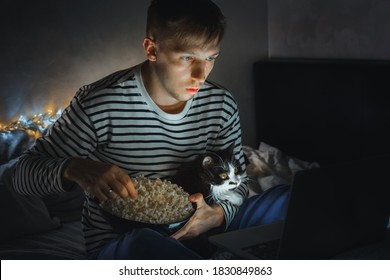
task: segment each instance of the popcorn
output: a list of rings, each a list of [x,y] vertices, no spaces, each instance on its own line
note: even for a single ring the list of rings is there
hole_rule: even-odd
[[[188,199],[189,194],[180,187],[166,180],[156,179],[150,179],[143,176],[140,176],[132,179],[139,194],[135,200],[129,197],[124,199],[120,197],[114,200],[109,200],[101,203],[100,205],[103,209],[116,216],[129,220],[152,224],[170,224],[181,221],[189,217],[194,211],[194,209],[191,203]]]

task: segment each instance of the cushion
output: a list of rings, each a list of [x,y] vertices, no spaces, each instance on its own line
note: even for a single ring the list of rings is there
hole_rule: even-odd
[[[80,221],[74,222],[62,224],[60,228],[43,233],[26,236],[10,240],[5,243],[0,244],[0,260],[15,260],[19,259],[26,260],[30,260],[34,259],[39,260],[68,259],[85,259],[86,251],[82,226],[81,222]]]
[[[37,233],[45,232],[60,227],[60,219],[51,217],[46,206],[41,198],[32,196],[26,196],[19,194],[14,190],[12,182],[12,176],[13,170],[17,162],[17,158],[5,164],[0,165],[0,206],[1,204],[0,219],[1,228],[0,235],[0,242],[3,242],[9,239]]]
[[[85,194],[82,188],[76,185],[69,191],[55,194],[42,198],[51,216],[55,216],[59,218],[62,224],[63,223],[78,221],[81,221],[82,211],[83,206],[85,199]]]
[[[12,130],[10,131],[0,131],[0,164],[6,163],[10,160],[18,157],[21,153],[29,148],[33,145],[35,140],[28,135],[26,131],[20,130]]]
[[[34,200],[42,200],[45,204],[51,216],[55,216],[59,218],[63,224],[64,222],[81,221],[81,214],[85,196],[83,191],[80,187],[76,186],[71,191],[55,194],[42,198],[34,198]],[[22,153],[33,145],[35,141],[34,137],[30,137],[26,131],[15,129],[17,130],[4,131],[0,131],[0,165],[6,163],[10,160],[19,157]],[[46,133],[50,125],[42,132],[42,135]],[[0,182],[3,182],[0,176]],[[12,179],[8,178],[9,182]]]

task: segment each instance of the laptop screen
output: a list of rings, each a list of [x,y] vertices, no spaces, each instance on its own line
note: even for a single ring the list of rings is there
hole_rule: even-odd
[[[360,161],[344,163],[332,166],[302,171],[295,173],[289,201],[289,206],[281,243],[279,258],[284,259],[323,259],[334,258],[340,253],[358,247],[383,241],[389,217],[390,194],[386,176],[389,165],[389,157],[380,157]]]

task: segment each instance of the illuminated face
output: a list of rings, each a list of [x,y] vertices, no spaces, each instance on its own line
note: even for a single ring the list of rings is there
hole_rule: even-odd
[[[219,54],[219,46],[216,44],[211,44],[206,47],[188,47],[176,48],[174,42],[166,43],[162,46],[150,40],[152,55],[148,56],[153,75],[150,80],[152,84],[150,86],[151,91],[149,93],[157,104],[166,105],[173,105],[191,99],[200,89],[213,68],[215,61]]]

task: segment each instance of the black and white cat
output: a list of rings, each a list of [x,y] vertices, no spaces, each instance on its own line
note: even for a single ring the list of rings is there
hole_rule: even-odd
[[[243,197],[235,189],[244,181],[242,168],[238,161],[235,159],[233,150],[235,146],[231,145],[227,149],[214,152],[208,152],[199,156],[194,160],[183,165],[179,168],[178,172],[172,180],[172,182],[177,184],[190,194],[197,193],[202,193],[206,201],[213,202],[227,200],[236,205],[239,206],[243,203]]]

